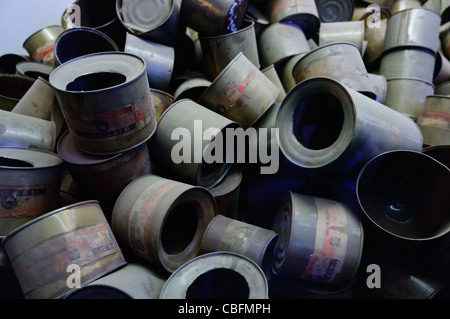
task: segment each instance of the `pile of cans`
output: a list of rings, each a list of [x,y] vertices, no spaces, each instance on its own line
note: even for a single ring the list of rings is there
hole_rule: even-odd
[[[29,55],[6,54],[0,57],[0,298],[55,299],[281,299],[310,298],[356,299],[361,298],[418,299],[447,297],[450,236],[450,99],[450,45],[450,4],[443,0],[322,1],[318,0],[76,0],[62,13],[61,24],[41,28],[22,43]]]

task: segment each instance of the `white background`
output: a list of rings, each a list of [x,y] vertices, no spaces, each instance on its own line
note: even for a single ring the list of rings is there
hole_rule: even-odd
[[[41,29],[51,25],[61,25],[61,18],[63,13],[68,6],[73,3],[73,0],[0,0],[0,56],[9,53],[13,53],[23,55],[28,55],[27,51],[22,46],[24,41],[33,33]]]

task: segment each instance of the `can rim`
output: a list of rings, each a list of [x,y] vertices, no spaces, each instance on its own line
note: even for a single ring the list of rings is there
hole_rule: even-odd
[[[60,160],[55,162],[57,162],[58,163],[41,166],[35,167],[37,166],[29,167],[16,167],[6,166],[0,165],[0,169],[17,170],[25,170],[27,171],[40,169],[52,167],[55,167],[62,164],[63,163],[63,159],[57,154],[53,152],[41,149],[29,148],[24,147],[4,146],[0,146],[0,151],[5,149],[8,150],[18,150],[19,152],[24,151],[22,152],[33,153],[40,153],[50,156],[48,157],[52,157],[56,160]]]

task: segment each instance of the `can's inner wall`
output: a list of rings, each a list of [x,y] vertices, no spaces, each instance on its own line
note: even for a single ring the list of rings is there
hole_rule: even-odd
[[[126,78],[123,74],[112,72],[99,72],[97,73],[93,73],[82,75],[76,78],[71,82],[66,85],[66,90],[82,92],[80,91],[93,91],[107,88],[122,84],[126,82]]]
[[[0,155],[0,166],[9,167],[16,167],[20,168],[29,167],[35,167],[31,163],[18,159],[2,157]]]
[[[202,274],[195,279],[186,291],[186,299],[248,299],[249,297],[250,290],[246,280],[242,275],[232,269],[222,268],[217,268]]]

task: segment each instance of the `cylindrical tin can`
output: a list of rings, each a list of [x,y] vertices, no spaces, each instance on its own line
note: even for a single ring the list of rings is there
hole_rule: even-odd
[[[421,7],[399,11],[390,17],[387,22],[387,28],[384,41],[384,52],[385,52],[394,48],[415,46],[413,47],[422,47],[435,53],[438,47],[439,37],[437,36],[430,36],[430,34],[439,34],[439,30],[441,19],[440,14],[433,10],[426,9]]]
[[[344,286],[350,283],[356,276],[361,260],[364,238],[363,226],[357,213],[349,206],[341,202],[297,193],[289,192],[281,204],[274,221],[274,229],[279,235],[273,262],[273,271],[277,274],[283,274],[294,279],[300,279],[338,286]]]
[[[85,201],[57,209],[40,216],[17,228],[5,237],[3,244],[18,279],[24,295],[28,299],[52,299],[61,298],[73,289],[70,275],[79,275],[79,284],[83,286],[105,275],[126,264],[120,249],[112,232],[97,201]]]
[[[372,94],[374,93],[376,97],[376,101],[384,104],[386,99],[387,91],[387,81],[384,75],[373,74],[369,73],[368,76],[369,80],[368,81],[368,87],[369,87],[368,91],[361,91],[360,93],[364,94],[367,96],[372,98]]]
[[[359,204],[368,221],[376,229],[371,238],[383,239],[391,244],[398,243],[424,243],[429,242],[448,233],[450,229],[450,198],[445,190],[450,189],[450,169],[431,157],[421,152],[405,150],[394,150],[377,155],[364,166],[358,177],[356,190]]]
[[[422,1],[418,0],[394,0],[389,10],[392,16],[393,15],[400,11],[417,8],[421,8],[422,6]]]
[[[330,78],[316,77],[305,80],[297,85],[287,96],[281,105],[276,121],[276,125],[279,129],[279,140],[281,151],[291,162],[301,167],[308,168],[328,167],[346,172],[358,170],[372,157],[384,151],[399,149],[421,150],[423,141],[422,135],[416,123],[411,119],[355,91]]]
[[[349,21],[333,22],[321,23],[319,34],[319,46],[334,42],[349,42],[355,44],[358,48],[362,56],[363,54],[364,43],[365,33],[365,21],[360,20],[358,21]]]
[[[53,25],[41,29],[35,32],[28,37],[23,43],[23,47],[28,53],[33,61],[45,63],[49,65],[53,66],[54,60],[54,52],[53,54],[54,43],[56,39],[64,30],[61,25]]]
[[[23,62],[27,62],[31,60],[28,57],[17,54],[12,53],[8,53],[0,56],[0,74],[15,74],[16,72],[16,67],[18,63]]]
[[[294,23],[300,26],[304,33],[307,39],[315,37],[320,28],[320,21],[315,0],[270,0],[265,3],[266,7],[267,15],[271,24],[282,22]]]
[[[190,185],[149,174],[136,179],[129,184],[122,192],[115,204],[112,216],[112,228],[119,241],[126,249],[156,265],[163,267],[167,271],[172,272],[186,262],[199,254],[201,238],[208,224],[217,213],[217,209],[214,199],[210,193],[204,188]]]
[[[166,281],[164,277],[148,266],[140,263],[129,263],[121,268],[98,279],[79,289],[74,290],[64,297],[66,299],[158,299],[161,291]]]
[[[317,0],[316,3],[318,14],[321,22],[326,23],[346,21],[350,21],[354,13],[355,5],[353,0],[347,0],[343,1],[335,0],[330,1],[328,0]]]
[[[235,164],[227,173],[221,182],[215,186],[209,189],[210,192],[213,196],[216,202],[218,210],[218,214],[231,218],[235,219],[239,219],[238,202],[239,204],[239,194],[240,186],[242,178],[242,171]]]
[[[47,64],[37,62],[33,61],[24,61],[16,64],[16,74],[29,77],[35,79],[39,78],[37,77],[41,77],[44,79],[48,81],[50,73],[53,71],[53,67]]]
[[[150,87],[164,91],[168,89],[169,84],[173,71],[175,59],[175,52],[174,48],[161,44],[149,41],[138,37],[128,32],[127,32],[124,52],[130,53],[139,56],[145,60],[146,64],[146,71]]]
[[[54,52],[54,66],[55,68],[60,65],[75,58],[99,52],[119,51],[118,47],[111,38],[102,32],[92,28],[84,27],[77,28],[73,28],[63,31],[56,39],[54,43],[53,54]]]
[[[116,0],[98,0],[94,1],[86,0],[75,0],[63,13],[61,20],[61,24],[64,29],[83,27],[93,28],[105,34],[109,37],[116,43],[120,50],[123,50],[125,41],[126,31],[119,19],[116,12]]]
[[[219,251],[201,255],[187,262],[176,270],[167,280],[160,294],[160,299],[269,299],[269,289],[266,276],[259,266],[252,260],[240,254],[226,251]]]
[[[294,78],[293,74],[293,70],[298,61],[303,57],[306,53],[304,54],[300,54],[290,58],[290,59],[283,63],[280,73],[280,79],[283,85],[286,94],[295,87],[296,83],[297,84]]]
[[[204,36],[200,34],[199,38],[205,71],[206,74],[210,80],[214,80],[233,59],[238,54],[241,52],[259,69],[260,64],[257,39],[254,26],[254,22],[248,21],[244,21],[239,29],[233,32],[215,36]]]
[[[438,50],[436,57],[435,62],[433,83],[436,85],[446,82],[450,79],[450,61],[446,58],[444,54],[439,51]]]
[[[142,38],[168,46],[175,46],[180,36],[181,25],[180,24],[180,5],[178,0],[161,1],[129,0],[116,0],[116,11],[119,18],[124,27],[132,34]]]
[[[417,123],[423,135],[424,145],[428,146],[445,145],[450,145],[450,96],[437,95],[429,94],[425,99],[423,108],[419,114],[417,119]]]
[[[390,50],[382,55],[380,62],[379,74],[384,75],[387,80],[397,78],[412,78],[422,80],[431,83],[433,82],[436,57],[435,53],[421,48],[403,48],[396,50]]]
[[[108,220],[110,220],[110,215],[117,199],[125,187],[133,180],[143,175],[151,173],[151,165],[149,153],[146,143],[141,144],[136,147],[124,152],[110,156],[94,156],[80,151],[75,145],[73,135],[67,130],[59,140],[57,147],[57,153],[65,161],[65,166],[70,173],[77,187],[77,197],[83,200],[92,199],[98,200]]]
[[[174,103],[165,111],[160,119],[156,132],[150,141],[150,148],[151,156],[157,174],[193,185],[202,186],[208,189],[218,184],[226,175],[234,161],[234,154],[229,153],[226,143],[226,130],[237,128],[238,124],[216,113],[189,99],[183,99]],[[210,153],[213,148],[217,154],[223,155],[219,158],[207,158],[205,154]],[[218,145],[212,142],[217,140],[223,145]],[[208,129],[211,136],[206,136]],[[173,154],[177,155],[176,160]]]
[[[275,245],[278,239],[278,234],[274,231],[227,217],[219,214],[213,218],[206,229],[201,242],[201,252],[206,253],[221,251],[231,251],[246,256],[255,262],[263,271],[268,278],[270,276],[272,263],[274,256]]]
[[[373,84],[371,79],[368,74],[360,52],[355,44],[348,42],[334,42],[319,47],[305,55],[296,63],[292,73],[296,83],[299,83],[306,79],[318,76],[322,76],[329,77],[356,91],[363,93],[375,100],[379,92]]]
[[[150,90],[152,95],[152,102],[154,109],[155,118],[156,118],[158,122],[164,111],[174,102],[174,98],[173,95],[161,90],[151,88]]]
[[[11,111],[14,107],[30,88],[34,84],[34,79],[27,77],[15,74],[0,74],[0,110]]]
[[[6,235],[11,231],[23,224],[58,207],[58,201],[61,183],[62,165],[63,161],[59,156],[51,152],[28,148],[4,147],[0,147],[0,186],[1,190],[0,221],[0,235]]]
[[[246,15],[244,20],[250,21],[254,22],[255,26],[255,31],[257,39],[263,30],[270,24],[268,19],[264,13],[264,7],[262,7],[250,1],[248,4]]]
[[[280,90],[255,66],[240,52],[219,75],[196,102],[240,124],[241,127],[245,129],[249,127],[262,116],[278,97]]]
[[[305,36],[301,28],[295,24],[281,23],[274,23],[263,30],[258,40],[258,49],[262,62],[262,67],[265,68],[271,65],[277,65],[280,63],[293,56],[310,52],[310,48]]]
[[[76,146],[84,152],[101,155],[118,153],[132,148],[148,140],[155,132],[157,124],[151,99],[151,94],[145,68],[145,61],[140,57],[122,52],[101,52],[80,57],[69,61],[56,68],[50,76],[50,84],[54,87],[56,96],[69,129],[73,134]]]
[[[240,29],[245,17],[249,1],[247,0],[185,0],[181,2],[180,15],[184,24],[196,31],[202,36],[216,36],[234,32]]]
[[[379,28],[375,27],[372,28],[366,27],[364,33],[364,40],[367,41],[367,46],[363,57],[366,63],[368,70],[371,70],[372,66],[376,66],[378,69],[379,60],[382,55],[384,46],[384,40],[387,28],[387,19],[382,19],[378,21],[380,22]]]
[[[41,78],[43,77],[38,77],[33,84],[27,91],[24,95],[14,107],[11,111],[13,113],[21,114],[48,121],[51,120],[51,115],[53,108],[55,100],[55,95],[53,89],[46,79]]]
[[[446,81],[436,86],[435,89],[434,94],[439,95],[450,95],[450,81]]]
[[[433,94],[435,86],[430,82],[418,79],[410,78],[392,78],[387,80],[387,89],[386,98],[384,104],[389,107],[411,118],[416,121],[421,111],[423,110],[426,97]]]
[[[31,148],[53,152],[55,148],[57,136],[56,135],[56,126],[54,122],[33,117],[26,115],[0,110],[0,146],[13,146],[25,148]]]

